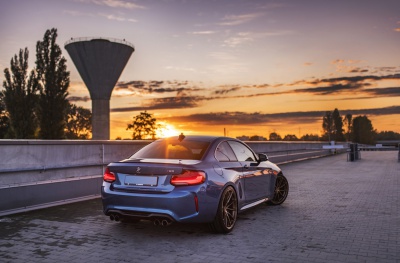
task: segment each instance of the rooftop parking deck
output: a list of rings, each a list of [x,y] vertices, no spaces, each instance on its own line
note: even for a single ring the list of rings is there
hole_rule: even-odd
[[[101,200],[97,199],[14,215],[0,217],[0,262],[189,262],[396,262],[400,262],[400,162],[398,162],[398,152],[392,151],[374,152],[362,152],[362,159],[355,162],[346,162],[346,154],[280,165],[289,182],[290,186],[289,196],[284,204],[276,207],[261,205],[240,214],[234,231],[227,235],[212,234],[205,225],[192,225],[174,224],[168,227],[155,226],[150,222],[143,221],[138,223],[118,223],[111,221],[102,213]]]

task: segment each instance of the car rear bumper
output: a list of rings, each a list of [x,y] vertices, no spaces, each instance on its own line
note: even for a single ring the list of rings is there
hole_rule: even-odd
[[[110,189],[110,183],[104,183],[101,190],[104,215],[119,214],[120,216],[133,217],[143,219],[153,220],[166,218],[172,221],[181,222],[211,222],[215,216],[217,206],[209,205],[208,199],[205,193],[205,186],[201,185],[184,187],[179,187],[179,190],[176,189],[168,193],[146,193],[134,192],[114,191]]]

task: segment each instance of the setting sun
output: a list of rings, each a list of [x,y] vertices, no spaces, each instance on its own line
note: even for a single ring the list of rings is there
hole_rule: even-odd
[[[175,128],[173,125],[165,123],[160,123],[163,127],[160,129],[159,130],[157,134],[159,138],[162,138],[174,136],[178,136],[179,134],[179,133]]]

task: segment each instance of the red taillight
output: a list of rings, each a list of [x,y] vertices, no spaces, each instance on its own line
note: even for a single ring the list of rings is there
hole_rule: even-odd
[[[106,182],[112,183],[113,182],[116,180],[115,175],[114,173],[110,172],[108,166],[105,170],[103,177],[103,180]]]
[[[203,183],[205,181],[206,177],[205,173],[201,171],[185,171],[181,174],[172,176],[171,179],[170,183],[175,186],[188,185],[195,185]]]

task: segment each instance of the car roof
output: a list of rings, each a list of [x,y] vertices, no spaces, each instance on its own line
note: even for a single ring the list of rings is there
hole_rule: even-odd
[[[205,135],[184,135],[184,140],[198,141],[211,142],[217,140],[229,139],[230,140],[238,140],[230,137],[219,136]],[[164,138],[159,140],[174,140],[179,139],[179,136],[174,136],[172,137]]]

